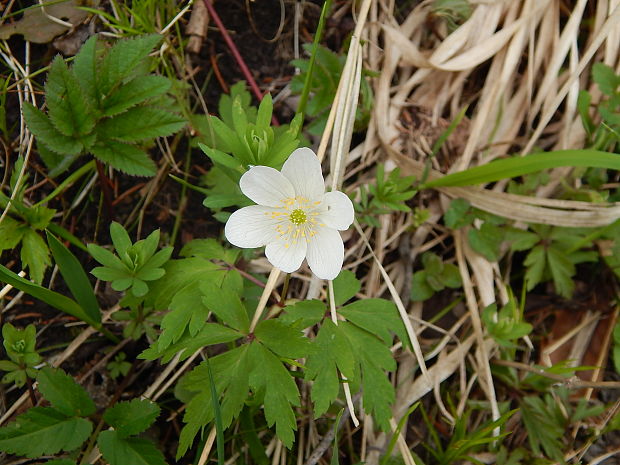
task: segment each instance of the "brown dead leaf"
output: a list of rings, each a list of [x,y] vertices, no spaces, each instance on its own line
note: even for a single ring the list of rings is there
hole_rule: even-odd
[[[25,10],[22,18],[18,21],[0,26],[0,39],[7,39],[15,34],[19,34],[23,35],[25,40],[35,43],[48,43],[58,36],[70,30],[72,28],[55,21],[49,17],[55,18],[63,22],[72,24],[74,26],[82,22],[88,17],[89,13],[78,8],[82,6],[95,7],[99,4],[99,0],[71,0],[60,2],[49,0],[43,0],[42,4],[51,3],[49,6],[34,6]]]

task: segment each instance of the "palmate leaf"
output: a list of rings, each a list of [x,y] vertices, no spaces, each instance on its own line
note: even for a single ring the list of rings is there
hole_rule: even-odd
[[[6,427],[0,429],[0,451],[33,458],[41,456],[54,454],[62,450],[69,451],[76,449],[88,438],[92,430],[92,423],[86,419],[66,416],[53,408],[41,407],[33,407]]]
[[[44,145],[50,150],[59,154],[69,156],[78,154],[84,149],[83,145],[80,141],[63,134],[56,129],[48,117],[40,110],[26,101],[23,106],[23,114],[29,129],[37,137],[37,142]]]
[[[392,370],[396,369],[396,363],[388,346],[384,344],[374,335],[347,322],[342,322],[339,326],[350,342],[351,346],[356,348],[357,359],[359,363],[363,396],[363,404],[366,411],[372,414],[382,430],[388,431],[390,427],[389,422],[392,415],[391,407],[395,399],[394,389],[384,370]]]
[[[161,36],[155,34],[151,34],[125,40],[118,41],[111,49],[104,59],[102,64],[99,82],[99,89],[105,96],[118,84],[133,73],[143,59],[144,60],[155,46],[160,42]]]
[[[174,295],[169,306],[170,310],[164,317],[161,324],[162,333],[157,342],[157,346],[159,351],[166,349],[170,344],[175,343],[181,338],[187,329],[191,337],[195,336],[201,330],[205,323],[209,314],[209,310],[201,301],[203,294],[200,288],[200,282],[193,282]]]
[[[78,80],[66,64],[62,57],[58,56],[52,62],[45,87],[46,95],[46,101],[49,111],[49,118],[56,128],[63,134],[77,139],[91,132],[95,124],[95,117],[87,99],[80,86]]]
[[[104,431],[99,434],[97,444],[103,456],[110,465],[167,465],[163,455],[157,448],[154,443],[146,439],[136,437],[124,438],[116,431]]]
[[[38,284],[42,282],[44,273],[47,266],[51,264],[48,247],[45,242],[37,232],[27,227],[22,238],[21,259],[23,267],[28,267],[30,275],[34,282]]]
[[[247,312],[237,293],[228,289],[223,289],[209,282],[205,282],[200,286],[203,294],[202,299],[203,304],[210,310],[223,322],[229,326],[241,332],[246,333],[249,331],[249,320]]]
[[[391,345],[393,338],[392,334],[395,333],[404,344],[409,340],[404,326],[394,303],[384,299],[367,299],[354,302],[337,311],[349,321],[382,339],[385,345]]]
[[[342,328],[329,320],[325,320],[322,325],[317,336],[313,342],[314,350],[308,357],[306,363],[306,379],[313,380],[311,395],[314,407],[315,418],[326,412],[333,401],[338,397],[340,385],[340,377],[338,370],[347,377],[351,379],[355,377],[356,368],[354,351],[347,336],[342,332]]]
[[[126,402],[119,402],[104,412],[104,420],[114,428],[120,438],[125,438],[131,435],[136,435],[144,431],[153,423],[160,413],[160,409],[157,404],[146,399],[133,399],[132,401]]]
[[[153,176],[156,172],[156,165],[148,156],[145,152],[133,145],[110,140],[100,141],[91,148],[91,151],[95,157],[101,161],[110,165],[114,168],[131,175],[140,176]]]
[[[184,455],[187,450],[192,444],[197,432],[214,419],[214,415],[212,398],[211,379],[215,380],[215,389],[218,395],[223,399],[220,407],[223,427],[227,428],[239,414],[248,396],[250,370],[254,367],[249,358],[249,345],[243,345],[210,359],[210,366],[212,373],[212,379],[209,375],[209,368],[205,361],[181,380],[180,387],[197,393],[187,405],[183,420],[186,424],[181,432],[177,454],[177,459]]]
[[[104,116],[113,116],[119,114],[128,109],[149,99],[163,95],[168,91],[171,85],[171,81],[163,76],[153,75],[138,76],[125,84],[102,101],[103,113]]]
[[[38,388],[45,399],[49,401],[54,408],[65,415],[70,416],[88,416],[95,412],[95,404],[83,388],[70,376],[60,369],[56,369],[49,367],[44,367],[37,374]]]
[[[291,448],[294,441],[294,435],[293,431],[297,429],[295,414],[291,406],[300,406],[300,395],[295,382],[281,361],[268,349],[260,343],[252,342],[249,347],[250,366],[255,367],[250,374],[250,386],[254,392],[263,394],[264,412],[268,426],[276,425],[276,434],[286,447]]]
[[[278,355],[285,358],[296,359],[306,357],[313,347],[308,338],[304,337],[303,333],[300,329],[289,326],[278,320],[270,319],[262,322],[258,324],[254,333],[256,339]]]
[[[141,106],[131,108],[123,113],[108,119],[103,120],[97,127],[97,133],[99,137],[106,140],[113,139],[129,142],[133,142],[138,141],[171,135],[181,129],[187,123],[183,119],[171,112],[153,107]]]

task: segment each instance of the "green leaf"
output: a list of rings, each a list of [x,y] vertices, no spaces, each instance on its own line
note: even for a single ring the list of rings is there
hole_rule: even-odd
[[[391,345],[393,340],[393,333],[397,334],[400,340],[406,344],[408,337],[404,326],[394,303],[390,301],[382,299],[364,299],[350,304],[339,310],[338,313],[345,317],[347,321],[349,321],[382,339],[386,345]]]
[[[592,75],[593,79],[597,84],[602,93],[608,96],[613,96],[620,85],[620,76],[616,75],[613,69],[603,63],[594,63],[592,70]]]
[[[264,410],[265,418],[269,427],[276,425],[276,434],[286,447],[290,449],[294,441],[294,430],[296,430],[296,418],[292,406],[300,406],[300,396],[295,382],[280,360],[269,350],[257,342],[253,342],[249,346],[248,354],[250,366],[254,367],[250,374],[249,384],[255,392],[263,393]]]
[[[153,442],[145,439],[136,437],[124,438],[116,431],[104,431],[99,434],[97,442],[98,447],[106,461],[111,465],[167,465],[163,455],[157,448]]]
[[[97,88],[97,77],[98,73],[96,56],[97,50],[97,35],[94,35],[85,42],[80,49],[73,62],[72,70],[85,94],[93,106],[97,106],[98,93]]]
[[[22,238],[21,259],[23,267],[29,267],[30,276],[35,283],[39,284],[42,282],[44,273],[47,266],[51,264],[48,247],[39,234],[30,228],[26,229]]]
[[[33,458],[45,455],[52,455],[62,450],[71,451],[80,446],[89,436],[92,430],[92,423],[84,418],[67,417],[53,408],[39,407],[32,407],[6,427],[0,429],[0,451]]]
[[[87,249],[90,255],[98,262],[106,267],[123,272],[127,272],[127,269],[123,262],[114,254],[108,250],[98,245],[94,244],[88,244]]]
[[[254,332],[256,339],[281,357],[296,359],[305,357],[311,351],[311,345],[309,339],[304,336],[302,331],[287,325],[278,320],[265,320],[258,324]]]
[[[431,286],[427,282],[427,274],[425,270],[421,270],[414,273],[412,277],[411,294],[411,299],[414,301],[423,301],[428,299],[433,296],[435,292]]]
[[[45,87],[46,102],[49,110],[49,118],[56,128],[63,134],[77,139],[90,133],[94,127],[96,121],[92,109],[90,109],[77,79],[67,66],[63,58],[58,55],[52,62]]]
[[[145,152],[135,146],[120,142],[109,140],[104,141],[100,141],[91,148],[92,154],[101,161],[129,175],[142,176],[154,176],[156,172],[156,165]]]
[[[95,405],[85,390],[72,377],[68,375],[62,370],[49,367],[44,367],[37,373],[38,388],[44,398],[50,402],[52,406],[62,413],[67,416],[88,416],[94,413],[96,409]]]
[[[158,341],[158,349],[161,351],[173,343],[176,343],[183,335],[187,328],[191,337],[195,336],[202,329],[209,315],[209,311],[201,301],[203,294],[200,288],[200,283],[194,282],[187,286],[173,296],[170,305],[170,310],[164,317],[161,324],[162,333]]]
[[[113,427],[120,438],[125,438],[131,435],[136,435],[144,431],[153,423],[160,413],[160,407],[155,403],[146,399],[134,399],[127,402],[119,402],[107,409],[103,416],[104,420]]]
[[[250,371],[256,367],[251,362],[248,354],[250,346],[246,344],[219,355],[210,359],[211,377],[206,362],[202,363],[181,380],[180,385],[184,388],[198,393],[188,403],[183,420],[186,424],[180,435],[177,458],[183,456],[192,443],[197,432],[214,419],[211,384],[211,379],[215,380],[215,390],[222,399],[221,408],[222,423],[224,428],[228,427],[241,411],[248,396]]]
[[[306,363],[306,379],[313,380],[311,395],[314,406],[314,414],[316,418],[325,413],[331,404],[338,396],[340,385],[340,377],[338,370],[351,380],[355,375],[356,367],[354,351],[348,339],[340,327],[335,325],[331,320],[325,320],[322,325],[317,336],[313,342],[315,349],[308,357]]]
[[[100,322],[101,318],[99,305],[89,280],[82,266],[75,256],[51,233],[46,232],[49,245],[55,261],[59,268],[61,274],[75,299],[92,320]]]
[[[132,246],[132,241],[124,227],[120,224],[116,222],[112,222],[110,226],[110,236],[114,245],[115,250],[119,257],[125,257]]]
[[[497,160],[487,164],[444,176],[426,183],[421,187],[428,188],[474,185],[497,181],[502,179],[511,178],[547,169],[562,167],[593,167],[620,170],[620,157],[616,154],[588,149],[576,150],[561,150],[549,152],[532,154],[524,157],[516,157]]]
[[[113,87],[132,74],[139,65],[141,61],[145,59],[151,51],[161,41],[161,36],[155,34],[151,34],[118,41],[104,58],[100,71],[99,85],[101,94],[108,94]]]
[[[187,123],[182,118],[168,111],[153,107],[138,106],[130,109],[120,114],[108,119],[103,120],[97,127],[97,133],[100,138],[105,140],[114,139],[126,142],[133,142],[167,136],[179,131]]]
[[[164,94],[171,88],[171,81],[163,76],[151,75],[142,75],[136,77],[119,88],[102,101],[103,113],[104,116],[113,116],[123,112],[130,108],[147,100]]]
[[[348,270],[342,270],[338,276],[333,282],[336,306],[341,306],[357,294],[361,287],[361,283],[356,277],[354,273]]]
[[[181,361],[185,360],[198,350],[209,345],[227,343],[242,338],[244,334],[219,324],[215,323],[205,323],[201,330],[195,336],[190,336],[187,332],[175,343],[164,349],[160,349],[157,344],[153,344],[150,348],[143,351],[139,357],[149,360],[154,360],[161,357],[161,363],[167,363],[178,353]]]
[[[292,305],[289,305],[284,308],[284,313],[277,319],[286,324],[293,324],[293,323],[303,329],[310,327],[322,320],[324,318],[326,310],[326,306],[324,302],[317,300],[308,300],[298,302]]]
[[[339,326],[350,342],[352,347],[356,348],[357,359],[360,365],[364,410],[372,414],[383,431],[388,431],[390,427],[389,421],[392,416],[391,408],[395,398],[394,388],[387,377],[385,370],[395,371],[396,364],[388,345],[382,344],[380,340],[372,334],[346,322],[342,322]]]
[[[58,131],[47,116],[40,110],[28,102],[25,102],[23,106],[23,114],[29,129],[37,139],[37,142],[44,145],[51,151],[66,156],[77,155],[83,150],[83,145],[79,140],[66,136]]]
[[[55,292],[22,278],[5,267],[0,264],[0,282],[4,282],[11,285],[20,290],[40,300],[57,309],[86,322],[96,328],[99,328],[99,321],[93,320],[90,317],[75,301],[59,293]]]
[[[0,251],[9,249],[14,249],[18,245],[27,229],[19,222],[6,215],[4,219],[0,224]]]
[[[574,283],[572,278],[576,272],[575,267],[568,256],[562,251],[552,245],[548,247],[546,252],[548,264],[557,293],[565,298],[569,298],[572,296],[574,289]]]
[[[482,255],[490,261],[497,261],[499,258],[501,244],[503,240],[503,231],[499,227],[487,222],[484,222],[479,229],[472,228],[468,232],[468,241],[473,250]]]
[[[527,291],[531,290],[539,283],[543,280],[544,273],[546,266],[546,253],[543,245],[537,245],[529,252],[524,261],[524,265],[526,266],[527,270],[525,274],[525,280],[527,284]]]
[[[514,228],[507,228],[506,233],[506,238],[511,244],[511,251],[521,251],[528,250],[535,246],[540,240],[540,237],[535,233]]]
[[[544,401],[538,397],[528,396],[523,398],[520,404],[523,422],[527,430],[529,442],[532,449],[538,456],[542,454],[541,445],[547,455],[557,461],[563,463],[564,459],[561,447],[562,443],[562,438],[565,431],[564,425],[558,421],[553,412],[550,412]]]
[[[219,150],[206,146],[205,144],[199,143],[198,145],[203,152],[215,163],[217,163],[235,170],[240,170],[241,166],[238,160],[227,154]]]
[[[249,320],[247,312],[238,295],[234,292],[230,290],[220,288],[209,282],[205,282],[201,287],[203,294],[202,301],[206,307],[214,313],[222,322],[243,333],[249,332]]]
[[[66,459],[55,459],[57,460],[53,460],[45,462],[45,465],[76,465],[76,462],[72,460]]]

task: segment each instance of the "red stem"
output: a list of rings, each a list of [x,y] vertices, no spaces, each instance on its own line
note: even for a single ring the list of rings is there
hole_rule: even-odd
[[[252,75],[248,67],[225,27],[219,16],[212,5],[210,0],[203,0],[206,7],[211,17],[220,31],[226,43],[254,94],[259,101],[262,101],[263,95]],[[278,127],[279,123],[274,116],[272,116],[272,124]]]

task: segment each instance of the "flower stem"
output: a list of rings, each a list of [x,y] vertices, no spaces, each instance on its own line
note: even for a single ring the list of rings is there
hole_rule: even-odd
[[[284,280],[282,292],[279,304],[277,304],[281,307],[284,307],[288,292],[291,274],[287,273]]]
[[[267,302],[274,288],[281,271],[274,267],[272,269],[258,304],[251,323],[249,329],[249,333],[252,334],[265,308]]]

